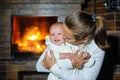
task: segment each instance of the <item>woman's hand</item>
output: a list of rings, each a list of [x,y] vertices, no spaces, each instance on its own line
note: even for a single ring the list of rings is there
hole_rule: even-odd
[[[47,53],[45,56],[42,62],[42,64],[46,69],[50,69],[56,62],[56,60],[54,54],[52,50],[50,50],[50,52],[51,58]]]
[[[83,56],[83,55],[85,52],[84,53],[80,53],[80,55],[78,55],[78,54],[80,50],[77,50],[73,55],[71,59],[73,67],[78,68],[82,68],[84,64],[88,61],[89,58],[87,56]]]
[[[71,61],[74,68],[82,68],[85,62],[86,63],[90,57],[89,55],[83,55],[84,53],[89,54],[86,52],[82,53],[81,52],[79,56],[78,53],[81,51],[79,50],[77,50],[77,52],[76,50],[74,54],[70,53],[61,53],[60,56],[61,59],[69,58]]]

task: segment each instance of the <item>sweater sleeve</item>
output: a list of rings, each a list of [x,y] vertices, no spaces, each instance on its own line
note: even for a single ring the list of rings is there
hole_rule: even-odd
[[[104,50],[103,52],[100,48],[99,50],[95,51],[95,54],[91,56],[95,57],[94,58],[96,62],[95,63],[92,67],[88,68],[83,67],[85,68],[81,69],[80,68],[78,73],[76,73],[72,74],[74,73],[70,73],[70,71],[66,69],[64,69],[64,68],[59,66],[57,63],[53,65],[54,66],[50,69],[50,73],[51,72],[56,75],[60,78],[64,80],[96,80],[97,77],[99,73],[101,66],[103,62],[104,56]]]
[[[84,64],[84,67],[90,67],[94,65],[95,63],[95,59],[92,57],[91,56],[87,63]]]
[[[73,68],[72,64],[70,60],[71,59],[59,59],[61,60],[57,60],[57,65],[58,63],[59,67],[63,67],[65,69],[69,69]]]
[[[36,64],[36,70],[39,72],[48,72],[50,71],[43,66],[42,65],[41,63],[44,58],[45,55],[47,51],[47,48],[41,55],[38,60]]]

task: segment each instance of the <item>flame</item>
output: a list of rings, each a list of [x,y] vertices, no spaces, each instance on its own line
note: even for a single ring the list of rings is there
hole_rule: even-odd
[[[30,51],[38,54],[39,52],[39,54],[45,50],[46,46],[44,43],[46,37],[47,37],[50,35],[47,33],[46,32],[47,36],[43,36],[39,30],[37,26],[33,26],[30,28],[26,28],[25,31],[24,35],[21,40],[20,38],[18,41],[18,38],[16,42],[18,45],[18,50],[21,52],[26,51]]]
[[[49,31],[50,25],[54,23],[55,22],[57,22],[58,16],[49,16],[51,17],[47,16],[48,17],[40,16],[13,16],[12,23],[13,21],[12,27],[13,25],[12,30],[12,38],[13,52],[16,51],[25,53],[29,51],[30,51],[30,53],[32,52],[33,54],[37,53],[35,54],[40,54],[44,51],[46,47],[45,42],[46,37],[49,37]]]

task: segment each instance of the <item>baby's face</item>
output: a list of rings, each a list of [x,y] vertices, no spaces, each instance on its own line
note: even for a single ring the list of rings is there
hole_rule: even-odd
[[[63,30],[62,26],[58,25],[56,26],[52,26],[50,29],[50,38],[52,43],[59,46],[60,45],[65,42],[63,36],[64,33]]]

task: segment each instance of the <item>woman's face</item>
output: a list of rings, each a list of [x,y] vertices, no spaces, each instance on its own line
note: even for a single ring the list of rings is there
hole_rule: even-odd
[[[76,42],[75,38],[74,37],[73,32],[69,29],[68,28],[64,23],[63,26],[63,27],[65,39],[66,41],[72,44],[75,44]]]

